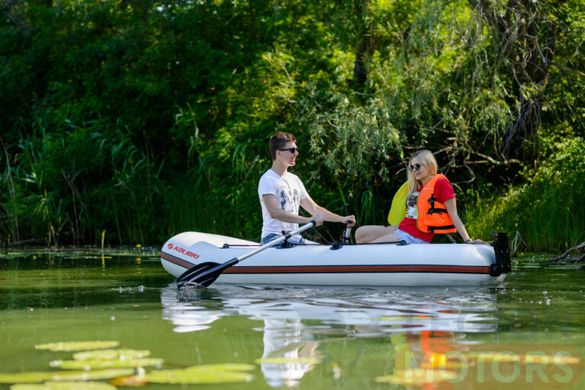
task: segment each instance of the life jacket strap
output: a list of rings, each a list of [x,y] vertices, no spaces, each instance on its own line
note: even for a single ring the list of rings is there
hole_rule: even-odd
[[[431,207],[428,209],[427,214],[430,215],[435,213],[439,213],[439,214],[443,213],[447,213],[447,211],[445,208],[435,207],[435,204],[436,200],[433,193],[431,196],[428,200],[429,203]]]
[[[434,233],[437,231],[441,231],[446,230],[453,229],[456,227],[453,225],[448,225],[446,226],[429,226],[427,227],[430,233]]]
[[[443,208],[437,208],[431,207],[427,212],[427,214],[431,215],[436,213],[441,214],[447,213],[447,209]]]

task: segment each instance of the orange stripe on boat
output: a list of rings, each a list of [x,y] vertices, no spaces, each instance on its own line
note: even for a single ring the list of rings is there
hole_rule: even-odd
[[[165,260],[182,267],[188,269],[192,268],[195,264],[164,252],[161,252],[160,257]]]
[[[295,273],[462,273],[489,274],[489,267],[483,266],[425,265],[335,265],[331,266],[241,266],[228,268],[222,272],[225,274],[272,274]]]

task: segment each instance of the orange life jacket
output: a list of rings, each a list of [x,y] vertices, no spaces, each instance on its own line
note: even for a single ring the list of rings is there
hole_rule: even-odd
[[[449,216],[445,205],[436,200],[434,196],[434,189],[436,181],[440,178],[447,178],[441,174],[436,174],[422,189],[418,197],[417,204],[418,213],[417,224],[417,228],[422,232],[428,233],[445,234],[457,232],[457,230],[453,224],[453,222]]]

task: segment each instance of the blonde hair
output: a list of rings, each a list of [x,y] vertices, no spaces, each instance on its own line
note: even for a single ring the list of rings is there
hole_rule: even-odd
[[[436,160],[432,152],[426,149],[422,149],[417,151],[412,154],[408,163],[409,165],[407,169],[408,191],[409,195],[415,192],[422,184],[422,182],[418,181],[410,169],[411,162],[415,158],[417,159],[418,163],[420,163],[422,167],[426,168],[430,175],[433,176],[437,174],[438,170],[438,165]]]

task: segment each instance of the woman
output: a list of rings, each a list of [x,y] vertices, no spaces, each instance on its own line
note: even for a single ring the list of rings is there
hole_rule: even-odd
[[[435,234],[445,234],[455,232],[459,233],[464,242],[472,242],[457,212],[455,193],[451,184],[445,176],[437,173],[438,167],[434,155],[428,150],[420,150],[412,154],[408,167],[408,195],[406,199],[406,215],[398,226],[383,226],[373,225],[363,226],[357,229],[355,235],[356,243],[367,243],[403,241],[408,244],[419,243],[427,243],[431,242]]]

